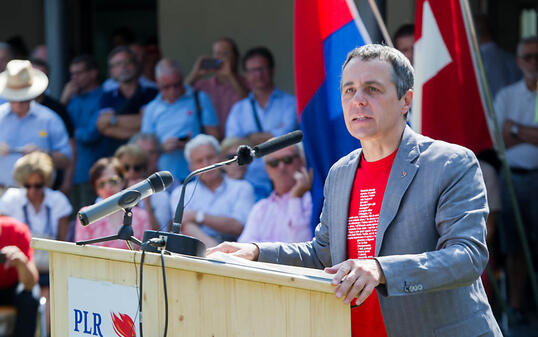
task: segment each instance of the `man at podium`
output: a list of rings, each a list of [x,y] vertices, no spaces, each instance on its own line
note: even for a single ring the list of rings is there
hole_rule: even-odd
[[[351,319],[353,336],[502,336],[479,278],[488,260],[485,220],[488,214],[485,189],[481,171],[473,153],[466,148],[434,140],[415,133],[406,123],[413,96],[414,70],[405,56],[395,49],[386,46],[371,44],[355,49],[349,53],[342,69],[341,100],[346,126],[351,135],[361,141],[362,148],[352,152],[333,165],[325,181],[323,210],[312,241],[300,243],[225,243],[207,251],[208,255],[218,250],[252,260],[318,268],[332,274],[336,296],[352,304]]]

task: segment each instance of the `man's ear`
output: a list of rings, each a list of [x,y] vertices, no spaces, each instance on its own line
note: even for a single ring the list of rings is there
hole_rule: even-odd
[[[403,95],[402,99],[404,104],[402,107],[402,109],[401,113],[404,114],[408,112],[410,110],[414,93],[412,89],[410,89]]]

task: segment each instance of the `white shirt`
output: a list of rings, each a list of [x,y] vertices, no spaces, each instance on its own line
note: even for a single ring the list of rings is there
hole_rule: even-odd
[[[168,232],[168,226],[172,218],[172,214],[170,212],[170,200],[169,194],[163,191],[163,192],[150,195],[150,203],[153,209],[154,214],[160,226],[160,230]],[[139,202],[138,205],[140,208],[145,209],[145,202]]]
[[[231,179],[224,176],[222,184],[213,192],[200,181],[196,180],[192,181],[187,184],[185,194],[185,210],[194,211],[201,211],[208,214],[216,216],[232,217],[244,225],[247,219],[249,213],[255,202],[254,192],[251,184],[246,181]],[[180,197],[182,185],[176,188],[172,193],[170,199],[170,205],[172,214],[174,214]],[[222,235],[211,228],[206,226],[200,226],[208,235],[219,239]],[[226,237],[225,239],[232,239]]]
[[[28,225],[32,234],[41,236],[45,235],[56,239],[58,232],[58,222],[61,217],[69,216],[72,212],[72,207],[66,196],[61,192],[45,187],[44,190],[45,196],[40,208],[37,212],[33,206],[29,201],[27,197],[27,192],[25,188],[9,188],[0,199],[0,214],[6,215],[14,218]],[[50,221],[50,232],[47,231],[47,222]],[[28,219],[25,215],[24,208],[26,207]],[[50,219],[47,218],[50,211]]]
[[[538,127],[538,125],[535,120],[536,91],[530,91],[523,80],[522,80],[502,89],[497,95],[495,102],[495,110],[500,128],[508,118],[515,122],[527,126]],[[527,143],[523,143],[511,147],[506,150],[506,158],[510,167],[520,168],[532,170],[533,169],[538,169],[538,146]]]

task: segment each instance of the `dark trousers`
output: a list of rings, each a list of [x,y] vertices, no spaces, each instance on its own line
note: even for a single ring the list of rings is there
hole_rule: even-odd
[[[17,310],[17,314],[15,326],[15,337],[32,337],[35,335],[37,319],[38,301],[33,295],[31,291],[24,290],[17,293],[17,285],[11,287],[0,289],[0,305],[11,305],[15,306]]]

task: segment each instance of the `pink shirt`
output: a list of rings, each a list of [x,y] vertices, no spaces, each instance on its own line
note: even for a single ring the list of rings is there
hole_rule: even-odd
[[[270,196],[257,202],[252,209],[249,215],[247,222],[238,242],[302,242],[312,240],[312,232],[310,224],[312,209],[312,202],[310,192],[305,193],[302,198],[291,198],[289,193],[279,196],[273,191]]]
[[[87,226],[82,226],[78,218],[77,221],[75,231],[75,241],[80,241],[94,239],[114,235],[116,235],[123,223],[124,211],[119,211]],[[136,206],[133,210],[132,226],[134,235],[137,239],[142,240],[145,230],[152,230],[148,213],[144,210]],[[126,242],[122,240],[113,240],[111,241],[95,244],[101,246],[113,248],[128,249]],[[133,248],[138,247],[133,244]]]
[[[215,109],[218,118],[220,131],[223,136],[225,133],[225,128],[227,117],[233,104],[242,99],[234,89],[230,82],[220,83],[217,80],[216,75],[210,78],[197,81],[193,86],[196,90],[200,90],[205,92],[209,95]],[[239,77],[240,82],[245,85],[245,80],[241,77]]]

